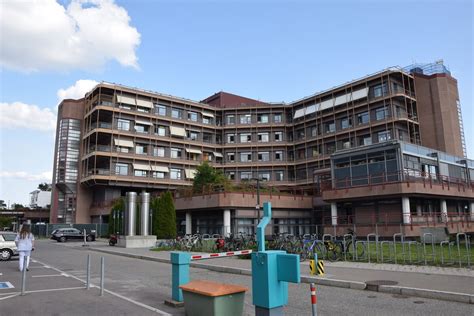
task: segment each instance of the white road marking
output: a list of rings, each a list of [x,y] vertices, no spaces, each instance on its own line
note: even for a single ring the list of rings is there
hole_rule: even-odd
[[[137,301],[131,299],[114,292],[111,291],[104,288],[104,292],[106,292],[110,294],[120,298],[136,305],[147,309],[165,316],[172,316],[172,315],[156,308]],[[68,275],[68,276],[84,283],[86,283],[86,281],[79,278],[73,275],[70,275],[59,269],[54,267],[48,266],[50,268],[60,273]],[[91,283],[90,286],[93,287],[99,288],[99,286],[97,286]],[[47,265],[39,261],[37,261],[37,262],[42,264],[46,266]],[[80,288],[84,289],[84,286]]]
[[[15,297],[21,294],[22,293],[16,293],[14,294],[9,296],[3,297],[0,298],[0,301],[3,300],[10,298]]]
[[[37,275],[31,276],[34,278],[50,277],[61,276],[65,276],[62,274],[52,274],[48,275]]]
[[[2,274],[4,273],[0,273],[0,276],[4,275]]]

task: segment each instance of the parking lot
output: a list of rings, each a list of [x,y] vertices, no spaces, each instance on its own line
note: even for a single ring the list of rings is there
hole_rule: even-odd
[[[94,286],[88,290],[85,289],[85,282],[86,274],[85,270],[75,270],[63,271],[36,260],[32,260],[29,271],[27,275],[25,296],[21,296],[21,273],[18,269],[18,259],[16,256],[12,261],[0,262],[0,283],[5,281],[4,286],[0,288],[0,314],[5,315],[97,315],[167,315],[167,313],[128,299],[110,291],[106,291],[105,295],[101,297],[99,288]],[[97,281],[99,275],[93,275],[93,281]]]

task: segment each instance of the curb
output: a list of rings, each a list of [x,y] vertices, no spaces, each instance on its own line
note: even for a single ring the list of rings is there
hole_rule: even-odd
[[[383,293],[405,295],[414,297],[418,297],[448,301],[452,301],[469,304],[474,304],[474,295],[462,293],[434,290],[397,286],[381,285],[376,288],[375,291]],[[327,279],[318,277],[306,276],[301,276],[301,283],[313,283],[321,285],[328,286],[361,290],[368,290],[365,282],[331,279]],[[191,262],[189,267],[204,269],[212,271],[232,274],[251,275],[251,270],[249,269],[221,266],[209,265],[201,263]],[[126,257],[170,264],[172,260],[162,258],[118,252],[94,248],[88,248],[88,250]]]

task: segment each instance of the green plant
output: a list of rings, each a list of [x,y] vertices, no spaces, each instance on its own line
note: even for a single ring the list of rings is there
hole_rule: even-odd
[[[125,202],[124,198],[119,198],[113,203],[110,214],[109,219],[108,231],[109,235],[114,234],[120,231],[123,226],[124,214],[125,206]]]
[[[156,218],[156,225],[153,226],[157,227],[155,231],[158,239],[172,239],[176,238],[176,213],[173,198],[171,192],[168,191],[161,194],[160,198],[155,202],[156,214],[154,214],[154,218]]]
[[[193,180],[193,193],[202,193],[208,189],[226,189],[229,187],[230,183],[221,170],[219,170],[213,167],[205,160],[202,164],[197,167],[197,170]]]

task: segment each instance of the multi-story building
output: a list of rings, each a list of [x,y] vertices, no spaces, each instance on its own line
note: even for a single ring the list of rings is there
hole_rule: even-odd
[[[43,191],[38,189],[31,192],[30,193],[30,202],[29,207],[32,208],[46,208],[50,206],[51,202],[51,192],[49,191]]]
[[[390,68],[290,103],[267,103],[223,92],[219,92],[199,102],[143,90],[106,83],[99,84],[81,100],[65,100],[59,105],[54,175],[53,202],[50,222],[91,222],[109,213],[110,202],[130,191],[146,190],[152,192],[190,187],[197,166],[203,161],[208,161],[236,183],[257,178],[282,193],[262,198],[272,200],[276,222],[280,227],[321,225],[326,211],[337,217],[338,202],[332,197],[325,198],[321,191],[334,176],[335,164],[331,162],[338,153],[368,148],[372,145],[398,140],[404,143],[423,144],[455,156],[464,156],[465,151],[456,81],[441,63],[433,65],[407,68]],[[225,230],[252,229],[258,216],[255,197],[217,193],[216,197],[206,202],[176,200],[179,224],[186,231],[215,232]],[[469,178],[465,177],[465,184],[472,186]]]

